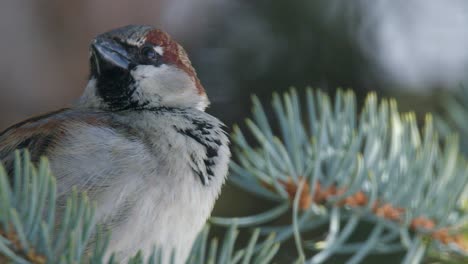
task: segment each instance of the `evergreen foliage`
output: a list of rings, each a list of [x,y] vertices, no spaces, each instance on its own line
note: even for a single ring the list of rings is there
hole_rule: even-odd
[[[468,87],[462,86],[454,92],[454,93],[449,95],[444,98],[442,107],[444,108],[444,116],[437,116],[437,127],[442,135],[451,133],[451,131],[457,131],[460,135],[460,139],[461,151],[466,155],[468,155],[468,122],[466,122],[468,115]]]
[[[459,231],[467,225],[468,213],[462,207],[462,193],[466,189],[468,178],[468,163],[459,153],[458,138],[446,124],[440,138],[430,115],[426,116],[424,128],[420,131],[413,113],[399,114],[395,100],[378,101],[375,94],[369,95],[361,112],[358,112],[354,93],[350,91],[338,91],[334,99],[319,91],[307,89],[303,101],[294,88],[282,95],[274,94],[272,106],[277,122],[271,122],[258,98],[253,97],[253,118],[246,121],[249,132],[248,136],[236,126],[232,138],[235,156],[231,166],[231,181],[257,196],[275,202],[276,206],[265,212],[252,216],[233,218],[211,217],[211,224],[227,226],[228,230],[223,240],[209,239],[209,225],[202,231],[194,244],[187,263],[270,263],[279,249],[280,243],[290,238],[294,239],[299,263],[324,263],[336,254],[351,254],[348,263],[360,263],[370,254],[405,253],[403,263],[420,263],[429,249],[458,255],[462,258],[468,256],[468,244]],[[27,151],[17,151],[13,175],[8,175],[0,166],[0,262],[27,263],[104,263],[104,254],[109,237],[107,233],[94,223],[94,207],[84,194],[73,191],[67,201],[65,214],[56,216],[56,186],[45,157],[40,161],[37,168],[31,163]],[[148,259],[144,259],[142,253],[138,253],[128,263],[161,263],[165,259],[156,247]],[[363,241],[350,240],[360,222],[368,222],[373,228]],[[255,227],[246,245],[237,244],[238,227]],[[326,239],[308,238],[306,232],[328,227]],[[291,224],[283,226],[273,225],[273,221],[285,215],[290,217]],[[106,263],[117,263],[112,256]],[[463,121],[457,113],[454,121]],[[466,110],[467,102],[460,103]]]
[[[16,151],[13,183],[11,183],[4,169],[0,165],[0,263],[36,264],[49,263],[58,263],[69,264],[74,263],[111,264],[118,263],[113,255],[107,262],[104,257],[109,237],[107,232],[94,225],[94,208],[89,201],[85,193],[79,194],[75,189],[67,201],[64,216],[56,216],[56,188],[55,179],[51,174],[46,157],[41,160],[37,169],[31,162],[27,151]],[[263,241],[261,247],[257,247],[259,236],[259,230],[254,231],[246,247],[238,250],[235,246],[238,233],[236,226],[232,225],[221,243],[215,238],[210,241],[208,234],[209,226],[205,227],[194,244],[187,263],[201,264],[248,263],[268,263],[275,255],[279,248],[279,243],[275,242],[273,233]],[[174,263],[171,256],[165,257],[159,249],[155,248],[148,259],[144,259],[141,251],[127,262],[133,264],[151,264],[166,263],[164,259],[169,259],[169,263]]]
[[[369,94],[362,111],[358,114],[354,94],[350,91],[338,91],[333,105],[329,96],[319,91],[307,90],[305,98],[306,104],[303,111],[296,89],[282,95],[274,94],[272,105],[275,112],[279,133],[275,133],[258,99],[254,96],[253,119],[247,119],[246,124],[256,142],[253,146],[239,128],[235,127],[233,137],[236,159],[231,165],[232,170],[231,181],[258,196],[277,202],[276,207],[259,215],[235,219],[244,226],[261,226],[263,230],[276,231],[278,242],[294,237],[300,262],[322,263],[335,254],[352,254],[347,263],[360,263],[368,254],[385,254],[398,251],[406,252],[403,263],[419,263],[430,246],[446,251],[453,251],[465,256],[468,251],[467,241],[458,233],[467,220],[467,213],[460,209],[462,193],[468,181],[468,163],[459,155],[457,135],[450,135],[440,139],[433,125],[432,117],[428,114],[423,130],[419,131],[414,113],[399,114],[395,100],[383,100],[379,103],[375,94]],[[366,239],[359,242],[348,241],[361,221],[371,223],[374,227]],[[302,233],[328,225],[328,234],[324,240],[304,241]],[[265,224],[291,211],[291,226],[282,227],[270,226]],[[214,223],[228,225],[232,223],[232,219],[213,218]],[[306,256],[305,249],[312,249],[315,253]]]

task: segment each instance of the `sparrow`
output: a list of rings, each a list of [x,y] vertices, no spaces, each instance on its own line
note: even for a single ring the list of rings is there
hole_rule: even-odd
[[[124,262],[140,250],[146,255],[150,254],[154,246],[160,247],[167,260],[171,252],[175,252],[176,263],[184,263],[197,235],[210,215],[227,175],[230,156],[229,142],[222,122],[204,111],[210,102],[184,49],[165,32],[152,26],[140,25],[130,25],[98,35],[90,44],[90,77],[83,94],[71,107],[29,119],[14,125],[0,133],[0,159],[8,172],[13,170],[13,152],[17,149],[29,149],[32,162],[37,162],[42,155],[48,157],[51,169],[57,180],[58,204],[64,204],[73,187],[86,193],[97,205],[95,213],[96,220],[112,231],[106,256],[115,253],[118,260]]]

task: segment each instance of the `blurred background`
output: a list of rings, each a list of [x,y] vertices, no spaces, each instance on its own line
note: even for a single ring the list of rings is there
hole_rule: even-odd
[[[59,0],[5,0],[0,5],[0,131],[25,118],[72,104],[80,95],[86,85],[88,73],[88,45],[94,36],[105,31],[128,24],[151,24],[166,30],[186,48],[212,102],[208,111],[229,125],[243,121],[250,113],[250,94],[256,94],[265,102],[270,100],[273,91],[281,91],[293,86],[299,89],[310,86],[333,93],[337,87],[350,88],[356,91],[361,102],[367,92],[375,91],[381,96],[398,98],[401,110],[415,110],[422,118],[422,113],[440,109],[440,96],[468,80],[468,2],[463,0],[440,1],[434,0],[350,1],[328,0],[317,1],[305,0],[289,1],[267,0],[102,0],[63,1]],[[239,194],[238,188],[227,186],[214,214],[229,216],[259,212],[261,203],[248,203],[253,197]]]
[[[455,87],[468,78],[468,2],[461,0],[444,1],[430,0],[416,0],[409,2],[400,0],[348,1],[331,0],[321,1],[299,0],[292,3],[275,0],[133,0],[68,1],[50,0],[2,0],[0,14],[0,130],[29,116],[69,105],[79,97],[87,81],[88,69],[88,44],[95,35],[126,24],[150,24],[163,28],[186,47],[212,102],[210,111],[229,124],[240,121],[249,109],[249,97],[253,92],[266,100],[272,92],[286,89],[290,86],[302,88],[308,85],[330,91],[337,87],[352,88],[362,95],[371,90],[387,96],[395,96],[400,99],[403,108],[425,111],[434,105],[434,91]]]

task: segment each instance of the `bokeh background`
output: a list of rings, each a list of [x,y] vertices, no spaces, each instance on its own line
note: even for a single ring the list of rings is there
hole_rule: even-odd
[[[240,121],[249,107],[249,97],[253,92],[266,99],[273,91],[283,90],[291,86],[301,88],[308,85],[331,91],[337,87],[352,88],[362,95],[367,91],[374,90],[382,94],[400,98],[405,109],[431,107],[432,102],[427,102],[436,89],[455,87],[468,78],[468,2],[461,0],[444,1],[430,0],[414,0],[409,2],[401,0],[348,1],[330,0],[317,1],[303,0],[294,1],[262,0],[98,0],[67,1],[53,0],[4,0],[0,5],[0,130],[28,116],[69,105],[79,97],[87,81],[88,69],[88,44],[95,35],[126,24],[153,24],[168,31],[187,48],[212,101],[211,111],[229,124]],[[408,96],[411,104],[406,106]]]
[[[265,0],[91,0],[72,1],[51,0],[3,0],[0,6],[0,130],[28,117],[70,105],[78,98],[86,85],[88,73],[88,44],[95,35],[126,24],[151,24],[166,30],[186,48],[212,102],[209,112],[218,117],[230,126],[243,120],[250,113],[250,94],[256,94],[264,101],[270,101],[272,91],[282,91],[293,85],[299,89],[310,86],[333,93],[337,87],[351,88],[357,92],[360,102],[368,91],[375,91],[381,96],[398,98],[401,110],[416,110],[421,119],[423,112],[438,111],[442,95],[468,80],[468,2],[463,0],[440,1],[436,0],[376,0],[372,1],[360,0],[351,1],[329,0],[316,1],[306,0],[289,1]],[[246,195],[239,195],[240,190],[228,185],[216,207],[215,214],[229,216],[258,212],[269,205],[251,201],[256,198]]]

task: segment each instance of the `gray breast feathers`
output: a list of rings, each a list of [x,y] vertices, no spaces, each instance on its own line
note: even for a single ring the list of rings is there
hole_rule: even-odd
[[[190,167],[195,175],[197,176],[203,185],[208,185],[211,180],[217,175],[216,168],[220,162],[225,163],[225,155],[229,156],[228,146],[228,139],[223,129],[224,125],[217,119],[203,112],[195,110],[188,111],[180,109],[161,109],[163,115],[171,115],[178,119],[183,119],[183,122],[172,122],[172,129],[178,134],[184,137],[187,141],[199,144],[199,148],[188,149]],[[225,175],[220,176],[224,177]]]

